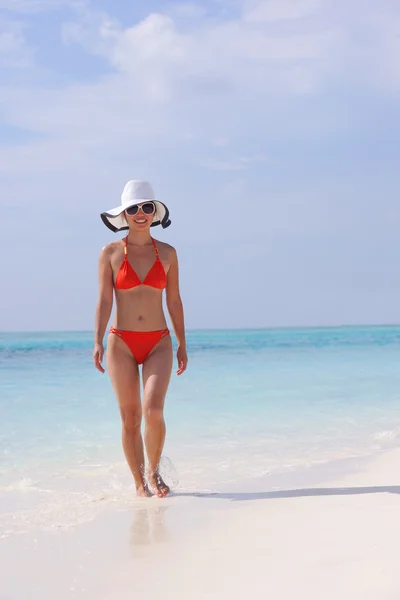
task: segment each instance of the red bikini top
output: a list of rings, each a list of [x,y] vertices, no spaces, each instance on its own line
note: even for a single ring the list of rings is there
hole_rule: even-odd
[[[156,244],[153,238],[151,238],[152,240],[156,255],[156,259],[143,281],[142,282],[128,261],[128,255],[127,238],[125,238],[124,255],[124,260],[120,268],[115,281],[115,289],[130,289],[138,286],[143,285],[159,289],[165,289],[167,281],[165,270],[161,262]]]

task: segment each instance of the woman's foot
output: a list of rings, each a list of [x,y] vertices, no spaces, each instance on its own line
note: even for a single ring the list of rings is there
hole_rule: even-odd
[[[170,488],[167,486],[158,472],[148,472],[148,481],[150,488],[155,495],[160,498],[164,497],[169,494]]]
[[[136,486],[136,495],[139,497],[151,497],[152,495],[147,485],[148,484],[141,484]]]

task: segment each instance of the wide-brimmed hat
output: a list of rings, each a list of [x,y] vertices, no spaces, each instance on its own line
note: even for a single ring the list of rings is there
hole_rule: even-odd
[[[121,204],[117,207],[101,213],[101,219],[106,226],[114,232],[125,230],[129,229],[124,213],[126,209],[133,205],[149,201],[154,202],[156,209],[151,226],[153,227],[161,224],[162,228],[168,227],[171,223],[169,216],[169,210],[162,202],[155,200],[155,195],[152,187],[149,182],[142,180],[129,180],[126,184],[123,190],[121,198]]]

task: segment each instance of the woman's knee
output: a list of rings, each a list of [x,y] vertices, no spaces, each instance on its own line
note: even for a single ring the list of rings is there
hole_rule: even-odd
[[[122,426],[125,434],[135,435],[140,432],[141,423],[142,419],[142,415],[139,410],[129,409],[121,409]]]
[[[163,408],[158,406],[154,406],[150,404],[144,407],[144,417],[147,425],[157,425],[163,422],[164,420]]]

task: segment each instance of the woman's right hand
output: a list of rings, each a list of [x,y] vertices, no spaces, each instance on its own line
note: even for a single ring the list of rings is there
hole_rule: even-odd
[[[105,369],[103,368],[101,363],[102,363],[104,355],[104,348],[102,343],[95,343],[94,347],[93,356],[94,363],[96,368],[102,373],[104,373]]]

